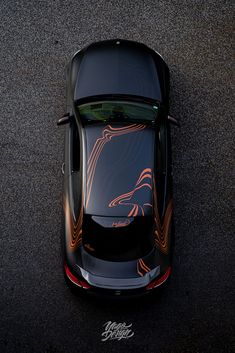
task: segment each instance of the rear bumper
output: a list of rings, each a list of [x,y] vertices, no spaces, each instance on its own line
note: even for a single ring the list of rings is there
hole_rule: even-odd
[[[145,287],[151,282],[159,276],[160,272],[160,266],[158,266],[145,274],[144,276],[121,278],[114,278],[94,275],[83,269],[77,265],[82,276],[85,280],[86,282],[90,284],[90,286],[103,289],[118,290],[130,290],[143,288]]]
[[[104,286],[103,288],[100,284],[99,286],[89,284],[83,277],[79,277],[74,275],[66,264],[64,264],[64,272],[66,277],[66,281],[73,289],[77,290],[81,290],[91,295],[103,297],[122,298],[127,298],[138,297],[149,294],[154,289],[160,286],[165,283],[170,275],[171,271],[171,267],[168,267],[164,273],[160,273],[150,282],[143,286],[134,286],[136,287],[131,286],[124,288],[120,288],[116,285],[115,288]]]

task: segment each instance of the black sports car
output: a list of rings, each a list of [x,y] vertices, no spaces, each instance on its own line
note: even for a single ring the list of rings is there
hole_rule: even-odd
[[[172,238],[172,188],[170,122],[178,124],[176,120],[168,115],[169,105],[169,70],[162,57],[155,51],[140,43],[117,39],[92,44],[76,53],[69,64],[67,71],[67,113],[58,121],[58,125],[67,124],[65,142],[65,161],[62,166],[64,177],[64,269],[67,280],[76,286],[83,288],[88,292],[123,296],[144,294],[163,283],[169,277],[171,270]]]

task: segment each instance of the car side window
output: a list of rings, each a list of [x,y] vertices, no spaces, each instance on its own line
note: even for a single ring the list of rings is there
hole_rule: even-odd
[[[165,122],[161,123],[157,130],[157,135],[158,133],[157,140],[157,180],[156,182],[157,186],[158,202],[159,212],[161,216],[165,208],[164,207],[165,188],[166,182],[167,160],[167,131],[165,123],[163,123]]]
[[[166,174],[166,166],[167,168],[166,161],[166,152],[167,154],[166,147],[167,140],[166,136],[167,132],[165,123],[163,123],[159,126],[158,133],[158,164],[159,172],[164,175]]]
[[[78,172],[80,169],[80,145],[79,134],[76,122],[75,122],[70,123],[72,124],[71,129],[72,127],[72,144],[71,148],[72,158],[72,172]]]

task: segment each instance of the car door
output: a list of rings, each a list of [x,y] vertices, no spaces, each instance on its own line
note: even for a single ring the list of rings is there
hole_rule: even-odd
[[[64,178],[64,183],[65,195],[67,195],[70,207],[70,209],[72,212],[74,220],[76,221],[79,213],[81,192],[80,188],[81,174],[80,151],[80,146],[79,135],[76,121],[73,118],[66,128],[65,147],[65,155]]]
[[[167,205],[168,201],[172,196],[172,190],[171,155],[171,146],[170,131],[170,127],[168,121],[162,120],[159,124],[157,128],[157,168],[156,173],[157,185],[158,203],[159,213],[161,218],[163,218]]]

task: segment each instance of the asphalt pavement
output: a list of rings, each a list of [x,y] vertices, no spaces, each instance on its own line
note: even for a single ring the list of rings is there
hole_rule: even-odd
[[[233,352],[234,347],[234,232],[232,212],[233,120],[233,90],[232,41],[234,14],[233,1],[199,1],[195,0],[181,1],[58,1],[23,1],[1,0],[0,5],[0,117],[1,121],[0,138],[0,279],[1,283],[0,302],[0,353],[29,353],[33,352],[58,353],[92,352],[181,353]],[[56,121],[65,111],[65,65],[74,52],[92,42],[111,38],[124,38],[143,42],[161,53],[169,66],[171,74],[171,114],[181,120],[181,129],[172,128],[175,226],[176,237],[173,272],[170,282],[159,294],[145,300],[119,304],[74,296],[65,284],[62,271],[60,246],[62,198],[62,177],[60,169],[63,160],[64,128],[56,127]],[[104,324],[108,321],[130,325],[134,335],[128,339],[101,341]]]

